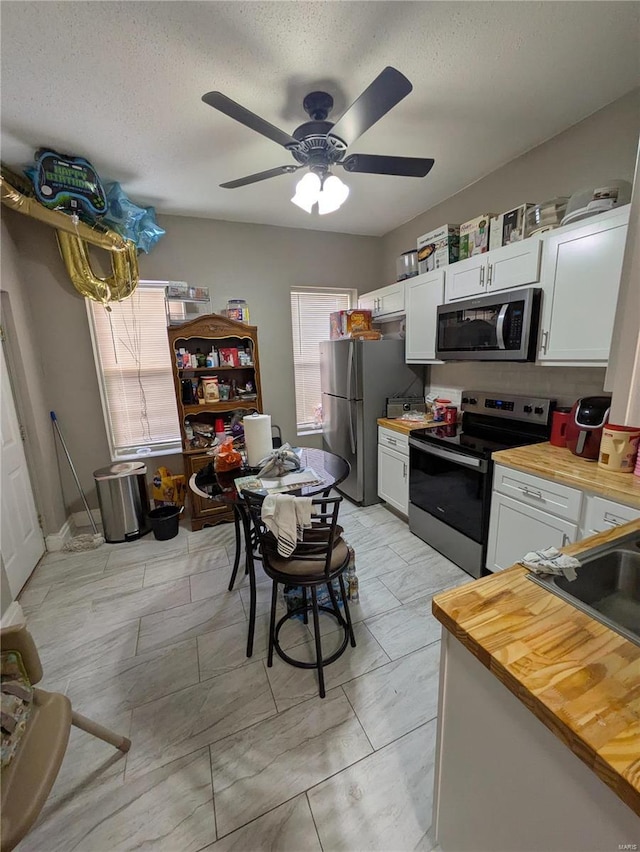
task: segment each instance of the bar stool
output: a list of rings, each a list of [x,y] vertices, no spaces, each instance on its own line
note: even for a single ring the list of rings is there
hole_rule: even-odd
[[[301,668],[318,670],[319,697],[325,698],[324,668],[342,655],[349,643],[356,648],[343,576],[350,562],[350,554],[337,523],[341,497],[323,497],[312,500],[311,528],[304,531],[303,540],[298,542],[291,556],[286,558],[277,553],[277,540],[262,521],[261,513],[263,498],[246,490],[242,492],[259,539],[264,571],[273,581],[269,628],[268,667],[273,666],[273,650],[288,664]],[[304,662],[290,657],[281,647],[278,638],[282,626],[291,618],[302,614],[306,624],[309,610],[313,616],[316,656],[315,662]],[[327,657],[323,657],[319,623],[320,610],[334,617],[344,634],[340,647]],[[302,587],[303,603],[276,621],[276,609],[279,584]],[[332,606],[318,604],[317,590],[326,585]],[[345,611],[342,615],[333,583],[337,578]],[[307,601],[307,589],[310,593],[311,601]]]

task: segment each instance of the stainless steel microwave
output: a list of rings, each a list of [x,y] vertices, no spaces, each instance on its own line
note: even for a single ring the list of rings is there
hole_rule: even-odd
[[[436,357],[444,361],[460,360],[515,361],[534,361],[536,356],[541,294],[541,288],[524,288],[441,305],[437,309],[437,328]]]

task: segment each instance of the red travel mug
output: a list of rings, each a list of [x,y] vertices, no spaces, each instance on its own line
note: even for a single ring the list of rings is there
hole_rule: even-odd
[[[457,406],[446,406],[444,414],[444,422],[447,424],[455,424],[457,421]]]
[[[570,419],[571,408],[558,408],[553,412],[552,419],[552,425],[550,439],[550,444],[559,447],[566,447],[566,429]]]

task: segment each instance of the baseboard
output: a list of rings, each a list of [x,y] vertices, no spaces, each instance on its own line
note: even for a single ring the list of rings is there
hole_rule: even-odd
[[[73,513],[71,516],[71,520],[75,528],[91,526],[86,510]],[[99,509],[91,509],[91,515],[95,523],[98,525],[102,525],[102,517]]]
[[[13,601],[7,609],[0,619],[0,628],[5,628],[15,624],[24,623],[26,620],[21,606],[17,601]]]
[[[71,520],[67,519],[61,528],[57,533],[50,534],[45,537],[45,544],[47,551],[61,551],[66,543],[72,538],[72,527]]]

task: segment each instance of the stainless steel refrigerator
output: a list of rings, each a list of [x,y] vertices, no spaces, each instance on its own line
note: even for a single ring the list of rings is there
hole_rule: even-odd
[[[323,430],[323,448],[348,460],[351,465],[351,474],[340,486],[338,490],[355,502],[366,506],[378,502],[377,489],[377,418],[385,415],[386,398],[395,395],[407,395],[409,390],[422,396],[423,390],[421,372],[416,372],[405,363],[405,340],[386,340],[374,341],[346,339],[322,342],[320,348]]]

